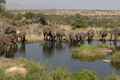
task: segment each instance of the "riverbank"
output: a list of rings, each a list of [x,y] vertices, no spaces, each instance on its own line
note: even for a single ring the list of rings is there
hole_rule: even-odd
[[[1,63],[0,70],[0,80],[100,80],[104,78],[99,78],[99,75],[96,75],[96,73],[92,71],[84,70],[79,71],[81,72],[76,73],[72,73],[65,69],[59,68],[55,70],[50,71],[47,69],[48,68],[44,66],[37,63],[31,62],[24,59],[10,59],[0,58],[0,65]],[[108,76],[108,78],[104,77],[105,80],[112,80],[114,79],[115,80],[119,80],[119,76],[117,75],[115,76],[110,76],[110,79],[109,78]]]

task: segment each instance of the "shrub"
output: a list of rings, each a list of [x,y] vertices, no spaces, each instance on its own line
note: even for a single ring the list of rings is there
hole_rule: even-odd
[[[81,45],[80,48],[74,49],[72,55],[73,58],[78,59],[85,61],[94,61],[98,59],[104,58],[107,54],[108,53],[104,52],[102,47],[97,46],[85,45]]]
[[[120,68],[120,52],[115,52],[112,56],[112,65],[117,68]]]
[[[97,76],[95,75],[97,74],[91,71],[86,70],[82,70],[82,71],[74,75],[74,80],[98,80]]]
[[[72,24],[74,27],[75,28],[87,27],[86,23],[82,17],[78,14],[77,14],[73,17],[73,21]]]
[[[111,76],[106,80],[120,80],[120,76],[116,75],[113,75]]]
[[[54,80],[72,80],[72,76],[71,78],[72,75],[67,71],[63,69],[58,69],[54,71],[51,73],[51,75],[53,79]]]

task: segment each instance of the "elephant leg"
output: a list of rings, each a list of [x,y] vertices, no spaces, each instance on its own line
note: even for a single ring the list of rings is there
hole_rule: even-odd
[[[112,41],[113,36],[114,35],[110,34],[110,41]]]

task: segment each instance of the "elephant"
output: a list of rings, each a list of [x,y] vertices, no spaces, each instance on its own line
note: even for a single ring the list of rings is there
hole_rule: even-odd
[[[112,30],[111,33],[111,39],[109,40],[112,40],[117,41],[119,36],[120,36],[120,29],[116,28]],[[114,36],[114,40],[113,38]]]
[[[0,36],[0,44],[1,52],[0,53],[3,54],[7,54],[11,52],[9,51],[16,51],[17,49],[17,42],[14,40],[13,39],[11,36],[7,35],[3,36]]]
[[[88,38],[87,39],[89,43],[92,39],[93,41],[93,39],[95,35],[95,31],[91,29],[92,30],[88,30],[87,32],[87,36]]]
[[[79,32],[78,35],[78,40],[83,43],[87,35],[87,33],[85,32]]]
[[[46,41],[55,41],[56,39],[56,34],[53,32],[49,30],[50,31],[43,31],[44,39]]]
[[[46,32],[43,32],[44,39],[46,42],[47,39],[47,35],[49,34],[45,31]]]
[[[71,44],[74,44],[76,41],[76,34],[72,32],[70,33],[69,34],[69,39]]]
[[[86,37],[86,33],[84,32],[76,32],[78,33],[72,32],[74,33],[70,33],[69,36],[70,42],[73,44],[77,44],[80,43],[78,42],[83,43],[83,41],[84,41]]]
[[[102,41],[106,41],[106,38],[109,32],[107,31],[100,31],[99,34],[101,42]]]
[[[60,31],[61,32],[56,32],[56,37],[57,41],[62,42],[63,40],[64,35],[65,36],[64,32]]]
[[[26,40],[25,36],[26,38],[26,34],[25,33],[21,33],[16,36],[17,37],[17,41],[22,43],[23,44],[24,44]]]

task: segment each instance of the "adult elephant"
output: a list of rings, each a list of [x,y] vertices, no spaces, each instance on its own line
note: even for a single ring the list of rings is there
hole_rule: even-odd
[[[76,36],[75,32],[70,32],[69,35],[69,40],[71,44],[74,44],[76,40]]]
[[[45,42],[46,41],[54,41],[55,39],[55,35],[56,37],[54,30],[53,30],[49,27],[47,27],[43,29],[43,34]]]
[[[56,40],[60,42],[62,42],[64,37],[66,36],[64,31],[59,30],[61,31],[56,31]]]
[[[78,42],[83,43],[86,37],[86,32],[74,32],[69,35],[69,36],[71,43],[76,44],[80,43]]]
[[[79,42],[83,42],[82,43],[85,41],[87,34],[86,32],[79,32],[78,34],[78,38]]]
[[[105,30],[101,30],[103,31],[99,31],[100,40],[102,41],[106,41],[106,37],[107,37],[109,32]]]
[[[88,42],[92,40],[93,40],[93,39],[95,35],[95,31],[92,29],[91,29],[87,31],[87,35],[88,39],[87,37]]]
[[[114,28],[111,32],[111,39],[109,40],[112,40],[117,41],[119,36],[120,36],[120,29],[118,28]]]

